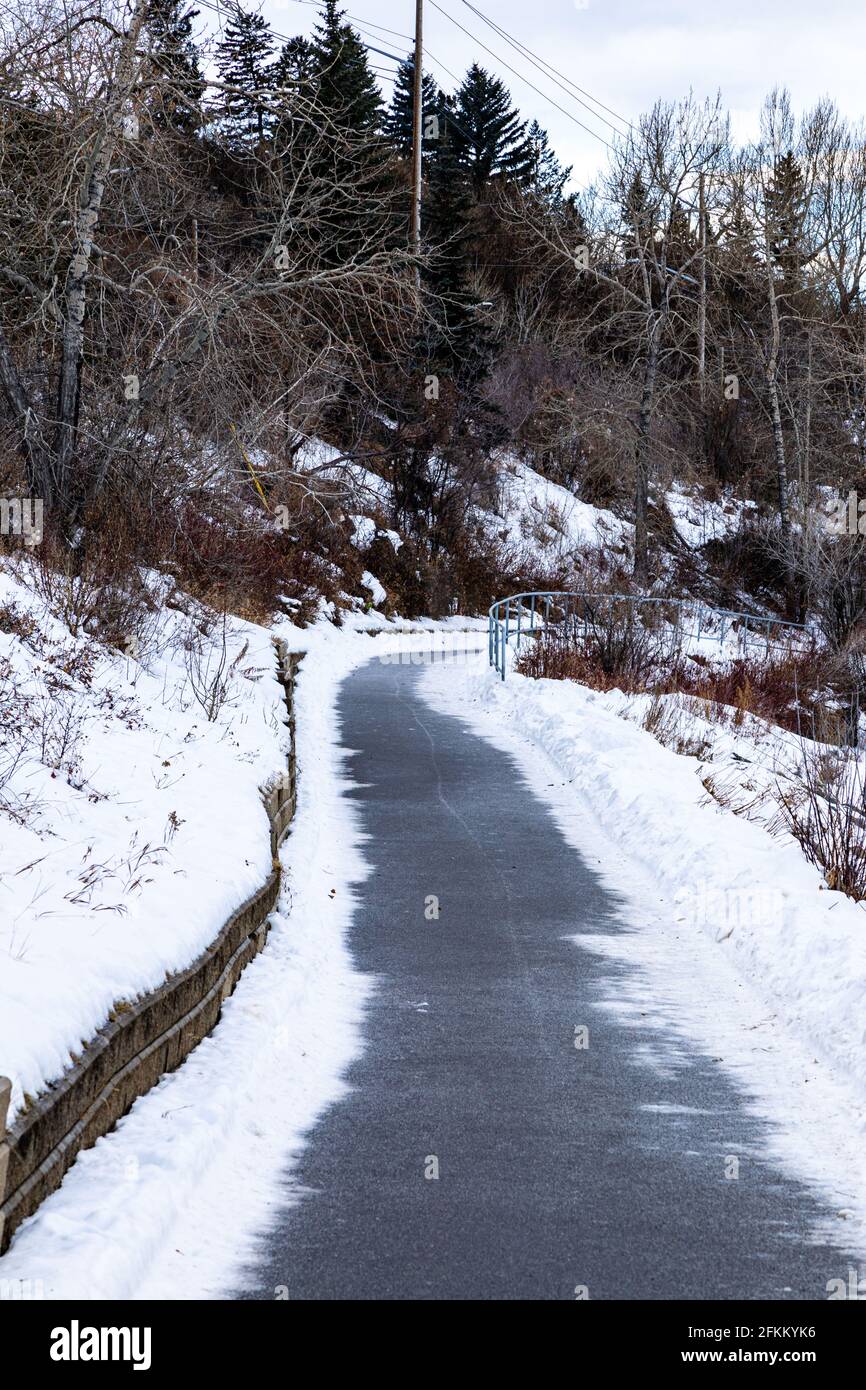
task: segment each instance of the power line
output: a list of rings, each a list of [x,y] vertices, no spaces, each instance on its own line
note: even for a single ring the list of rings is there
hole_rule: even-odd
[[[467,30],[434,0],[429,0],[432,5],[471,39],[545,100],[549,101],[566,116],[610,149],[612,148],[605,139],[576,118],[497,55]],[[229,11],[229,7],[223,5],[220,0],[196,0],[197,4],[215,13],[222,20]],[[400,55],[391,53],[360,40],[365,48],[400,64],[409,60]],[[438,65],[456,82],[462,81],[428,50],[427,57]],[[378,80],[397,80],[392,74],[372,66]],[[270,32],[276,40],[286,43],[291,41],[291,37],[272,28]],[[450,120],[465,138],[470,138],[449,111],[445,120]],[[293,0],[294,3],[320,8],[319,0]],[[591,190],[585,185],[573,180],[585,193]],[[397,36],[406,37],[393,30],[388,30]],[[358,22],[357,17],[346,15]],[[373,26],[384,30],[386,26]]]
[[[587,98],[595,105],[606,111],[622,124],[633,130],[632,123],[575,83],[529,48],[488,17],[469,0],[461,1],[480,19],[547,76],[556,74],[550,78],[564,91],[570,96],[569,88]],[[600,116],[587,103],[577,96],[572,98],[598,118],[604,120],[617,134],[621,133],[613,123]]]
[[[214,12],[222,19],[227,15],[231,16],[231,7],[225,6],[218,0],[196,0],[196,4],[200,4],[205,8]],[[369,50],[398,63],[406,61],[403,56],[374,46],[361,40],[362,46]],[[291,42],[293,36],[289,36],[269,26],[270,32],[274,38],[284,43]],[[319,0],[293,0],[293,3],[309,5],[319,9]]]
[[[587,133],[594,137],[610,151],[613,147],[603,137],[584,123],[554,100],[483,43],[437,3],[437,0],[428,1],[452,23],[515,76]]]

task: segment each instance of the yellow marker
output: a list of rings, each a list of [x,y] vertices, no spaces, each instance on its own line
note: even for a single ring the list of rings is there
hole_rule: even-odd
[[[266,510],[271,511],[265,494],[262,488],[252,463],[244,446],[238,435],[236,428],[232,422],[230,428],[237,441],[242,456],[248,468],[255,487],[266,509]]]

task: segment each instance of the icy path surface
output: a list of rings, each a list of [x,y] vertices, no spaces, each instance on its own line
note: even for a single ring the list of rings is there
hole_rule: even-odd
[[[613,890],[612,846],[583,844],[582,810],[543,751],[499,748],[458,719],[459,679],[447,709],[433,687],[461,674],[371,662],[344,681],[339,708],[368,873],[360,887],[347,941],[355,967],[370,982],[361,1050],[347,1071],[348,1087],[313,1128],[234,1294],[267,1299],[667,1299],[821,1299],[856,1261],[850,1250],[857,1223],[841,1220],[831,1176],[834,1154],[808,1126],[786,1125],[763,1100],[805,1062],[707,940],[675,937],[655,902]],[[818,1106],[840,1101],[829,1081],[815,1089]],[[768,1070],[760,1054],[780,1050]]]

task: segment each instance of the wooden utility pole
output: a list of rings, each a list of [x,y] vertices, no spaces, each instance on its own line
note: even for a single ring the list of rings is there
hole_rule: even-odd
[[[414,51],[413,133],[412,178],[412,207],[410,225],[410,248],[414,257],[420,257],[422,165],[423,89],[423,0],[416,0],[415,46]],[[420,265],[416,264],[416,283],[420,289]]]

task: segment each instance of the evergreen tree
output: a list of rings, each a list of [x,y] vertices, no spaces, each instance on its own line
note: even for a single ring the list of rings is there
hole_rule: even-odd
[[[272,59],[275,43],[267,22],[260,14],[244,10],[239,3],[234,5],[232,15],[216,48],[216,64],[222,81],[236,90],[226,91],[223,96],[223,106],[229,136],[238,144],[247,148],[262,147],[272,132],[274,120],[272,114],[266,110],[259,94],[272,85]]]
[[[564,187],[572,172],[572,166],[561,165],[550,145],[548,133],[537,121],[533,120],[528,128],[527,140],[532,153],[532,169],[529,178],[530,187],[535,194],[550,204],[557,205],[562,201]]]
[[[377,82],[369,66],[366,48],[350,25],[344,22],[344,13],[337,8],[337,0],[326,0],[321,19],[315,30],[312,47],[316,72],[318,103],[336,124],[349,127],[358,134],[380,130],[382,112],[382,101]]]
[[[274,124],[273,137],[275,152],[284,157],[289,147],[293,147],[295,159],[303,159],[302,152],[314,134],[308,119],[315,93],[316,71],[316,59],[311,41],[302,36],[297,36],[284,43],[277,57],[267,72],[268,86],[274,90],[274,102],[279,112]],[[300,130],[294,120],[298,115],[304,123]]]
[[[161,80],[153,112],[154,124],[161,128],[173,127],[186,132],[194,131],[201,124],[200,103],[204,85],[199,63],[198,52],[192,37],[193,24],[200,12],[185,7],[185,0],[151,0],[145,24],[151,43],[152,60]]]
[[[284,43],[276,59],[268,71],[268,82],[271,87],[303,88],[311,84],[316,76],[316,57],[312,43],[304,36],[297,36]]]
[[[625,226],[628,230],[629,241],[634,252],[646,252],[652,239],[654,228],[654,219],[645,184],[639,172],[635,174],[627,191],[622,207],[622,216]]]
[[[415,56],[411,55],[399,65],[391,105],[384,118],[383,129],[386,136],[405,159],[411,158],[413,148]],[[422,80],[422,146],[424,167],[428,165],[431,151],[442,134],[442,109],[444,102],[444,96],[432,76],[425,73]]]
[[[694,256],[698,248],[697,232],[691,221],[688,210],[677,200],[670,209],[664,249],[666,264],[674,269],[679,269],[688,263]]]
[[[771,233],[771,250],[774,258],[782,270],[789,290],[800,285],[803,253],[802,240],[806,211],[805,193],[802,174],[795,156],[791,151],[776,161],[772,181],[765,197]]]
[[[496,175],[504,175],[524,184],[531,179],[535,161],[533,149],[527,137],[526,126],[512,106],[509,92],[502,82],[488,73],[477,64],[473,64],[457,93],[456,98],[453,140],[459,163],[468,171],[474,192],[479,195],[489,180]]]
[[[430,158],[422,230],[429,253],[428,283],[442,304],[441,333],[431,349],[431,360],[448,371],[464,385],[472,385],[484,375],[489,366],[491,346],[478,312],[479,302],[470,285],[470,260],[474,233],[473,212],[475,205],[470,175],[460,160],[460,147],[454,122],[446,119],[437,146]]]
[[[377,243],[380,249],[405,245],[408,210],[405,225],[394,217],[390,202],[395,186],[394,154],[381,135],[382,101],[374,75],[369,66],[366,48],[345,19],[335,0],[327,0],[311,42],[312,80],[317,130],[314,151],[304,172],[327,191],[328,208],[319,228],[323,254],[329,264],[350,260],[361,246]]]

